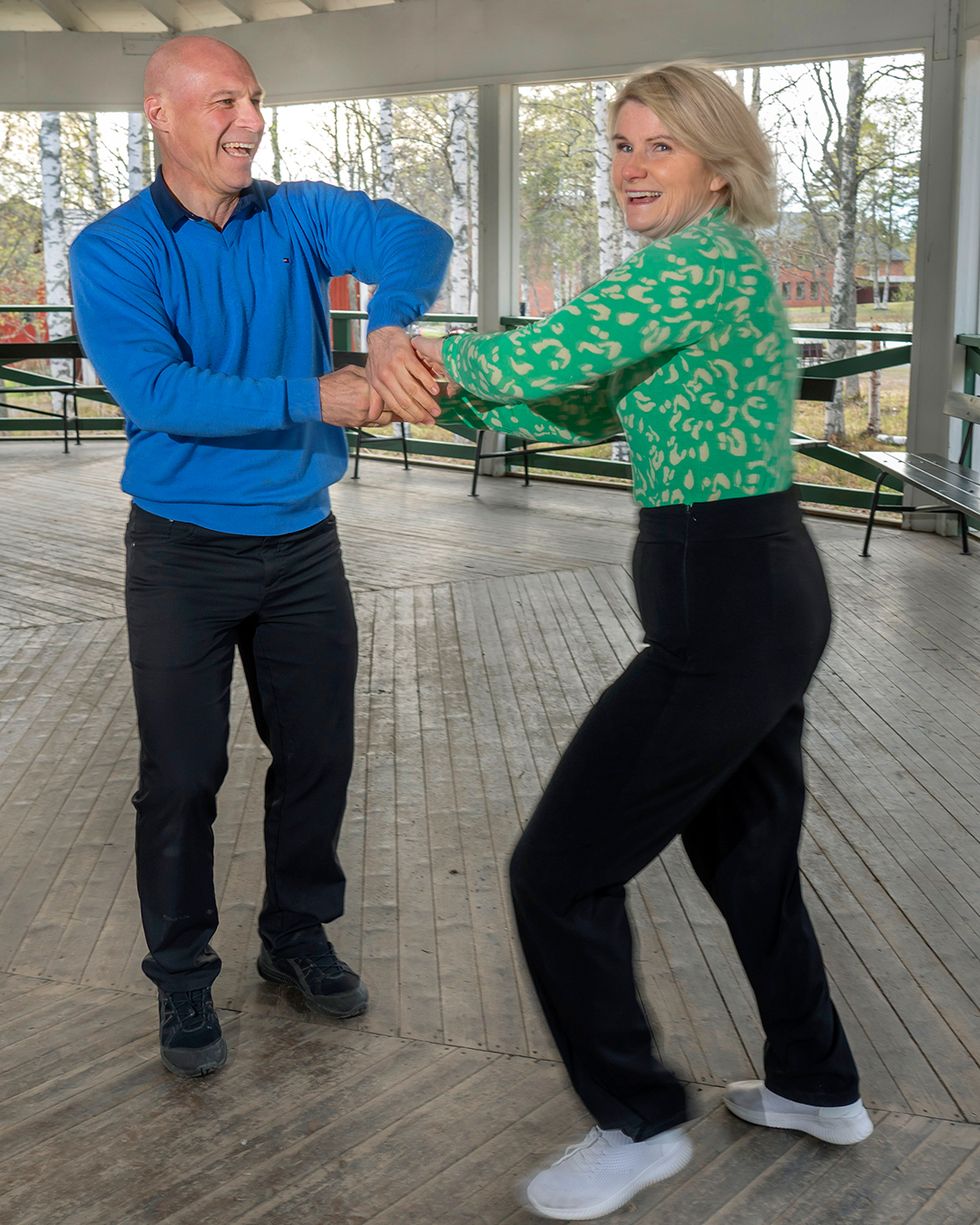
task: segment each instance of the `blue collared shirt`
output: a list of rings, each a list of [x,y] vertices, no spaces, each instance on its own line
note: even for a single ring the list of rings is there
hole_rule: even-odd
[[[318,376],[330,370],[328,281],[347,272],[377,288],[368,306],[368,329],[410,323],[432,304],[444,275],[451,244],[443,229],[393,203],[316,182],[276,184],[253,181],[223,230],[187,211],[159,175],[151,186],[82,231],[70,250],[77,328],[89,358],[124,412],[129,443],[122,485],[136,503],[153,514],[237,534],[273,535],[308,527],[330,513],[329,487],[347,468],[345,432],[321,422]]]

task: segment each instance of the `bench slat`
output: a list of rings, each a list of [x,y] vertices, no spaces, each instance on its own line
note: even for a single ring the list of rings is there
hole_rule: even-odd
[[[896,452],[862,452],[862,457],[876,467],[921,490],[934,496],[956,508],[980,516],[980,472],[958,464],[939,455]]]

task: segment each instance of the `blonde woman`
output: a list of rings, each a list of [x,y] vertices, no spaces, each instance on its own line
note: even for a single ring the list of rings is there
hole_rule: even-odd
[[[764,1080],[730,1084],[724,1099],[731,1112],[754,1124],[800,1130],[832,1144],[855,1144],[873,1130],[859,1095],[857,1070],[829,991],[819,948],[801,896],[798,848],[804,804],[801,746],[804,694],[828,638],[830,609],[824,576],[791,489],[790,424],[797,379],[794,346],[766,261],[748,231],[773,219],[770,152],[753,116],[726,82],[707,67],[680,63],[642,74],[625,84],[612,105],[613,183],[627,225],[650,240],[643,249],[547,320],[507,334],[417,341],[421,356],[465,390],[443,416],[537,437],[597,437],[618,423],[629,439],[640,518],[632,571],[647,645],[597,702],[570,743],[512,857],[511,878],[519,934],[538,995],[571,1081],[597,1125],[527,1187],[528,1206],[543,1216],[570,1221],[611,1213],[641,1188],[681,1170],[692,1154],[684,1087],[654,1055],[650,1026],[637,993],[624,887],[676,837],[726,920],[757,1001],[765,1033]]]

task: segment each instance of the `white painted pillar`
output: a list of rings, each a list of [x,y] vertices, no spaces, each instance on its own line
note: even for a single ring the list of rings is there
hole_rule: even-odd
[[[518,88],[511,84],[483,84],[478,90],[478,197],[479,219],[478,274],[478,330],[483,332],[500,330],[500,316],[517,314],[519,306],[519,183]],[[484,451],[503,450],[503,435],[494,435],[484,439]],[[495,461],[481,465],[481,475],[501,475],[504,466]]]
[[[946,393],[952,384],[955,351],[956,243],[957,195],[954,168],[957,164],[960,109],[960,78],[956,26],[957,2],[936,5],[936,24],[932,48],[925,57],[919,223],[918,228],[908,435],[910,451],[948,454],[951,445],[949,422],[942,411]],[[919,530],[936,530],[949,516],[911,516],[909,526]],[[926,504],[928,500],[911,489],[906,490],[907,501]]]

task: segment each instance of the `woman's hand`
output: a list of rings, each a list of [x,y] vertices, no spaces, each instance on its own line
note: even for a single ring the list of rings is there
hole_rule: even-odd
[[[444,337],[427,337],[419,335],[412,337],[412,343],[417,355],[436,377],[442,379],[446,379],[446,373],[442,358],[442,352]]]

